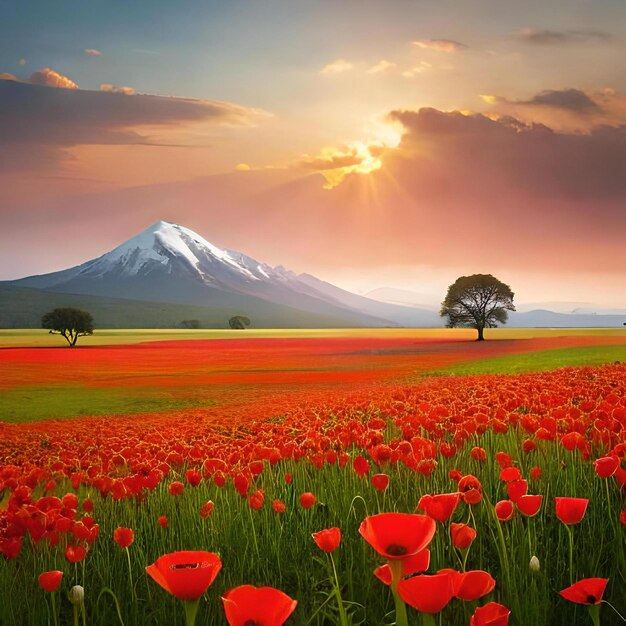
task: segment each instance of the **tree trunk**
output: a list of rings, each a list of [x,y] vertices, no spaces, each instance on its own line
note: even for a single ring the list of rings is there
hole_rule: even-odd
[[[484,327],[482,326],[477,326],[478,335],[477,340],[478,341],[484,341],[484,333],[483,335]]]

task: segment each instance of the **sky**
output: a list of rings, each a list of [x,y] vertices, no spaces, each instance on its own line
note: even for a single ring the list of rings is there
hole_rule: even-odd
[[[249,0],[168,2],[107,0],[2,0],[0,8],[0,281],[63,269],[101,255],[161,218],[190,227],[217,246],[238,250],[261,261],[309,273],[361,294],[382,288],[410,291],[415,302],[436,305],[459,275],[489,272],[511,286],[519,304],[551,302],[562,310],[583,306],[626,308],[626,4],[621,0],[552,0],[517,2],[482,0]]]

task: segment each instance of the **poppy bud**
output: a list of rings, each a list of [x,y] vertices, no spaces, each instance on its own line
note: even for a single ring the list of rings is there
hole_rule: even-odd
[[[70,602],[74,605],[82,605],[84,602],[84,589],[81,585],[76,585],[69,591],[69,598]]]
[[[529,569],[533,572],[539,572],[540,570],[540,562],[537,556],[533,555],[530,560],[529,565]]]

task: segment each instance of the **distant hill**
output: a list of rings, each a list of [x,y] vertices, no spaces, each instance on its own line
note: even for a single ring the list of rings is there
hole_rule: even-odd
[[[37,289],[0,285],[0,328],[40,328],[42,315],[53,308],[62,307],[86,308],[93,316],[96,328],[178,328],[183,320],[198,319],[201,328],[228,328],[228,318],[243,311],[235,308],[209,307],[96,296],[53,292]],[[304,328],[353,327],[354,323],[341,318],[314,314],[260,302],[251,315],[252,326],[259,328]]]

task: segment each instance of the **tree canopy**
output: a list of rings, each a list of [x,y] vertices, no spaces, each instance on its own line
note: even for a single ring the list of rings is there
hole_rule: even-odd
[[[440,316],[448,318],[447,327],[470,327],[478,329],[478,341],[484,340],[484,328],[496,327],[498,323],[506,323],[508,316],[508,311],[516,311],[513,302],[514,294],[509,286],[501,282],[492,275],[476,274],[475,275],[459,277],[449,288],[441,307]]]
[[[245,329],[245,327],[250,325],[250,319],[245,316],[237,315],[229,318],[229,325],[231,329]]]
[[[91,314],[84,310],[73,308],[57,308],[43,315],[41,322],[42,328],[49,329],[50,333],[62,335],[67,341],[70,347],[74,347],[79,336],[93,335],[94,322]]]

